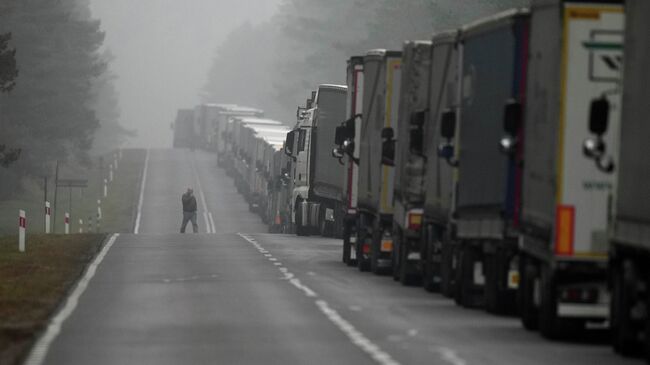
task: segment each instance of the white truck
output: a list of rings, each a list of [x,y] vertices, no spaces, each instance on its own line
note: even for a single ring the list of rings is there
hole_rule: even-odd
[[[612,215],[612,201],[616,186],[615,174],[602,173],[617,165],[620,122],[621,96],[619,91],[624,21],[624,11],[621,1],[584,2],[580,1],[541,0],[533,2],[528,70],[528,83],[525,107],[522,204],[521,208],[519,307],[523,325],[529,329],[539,328],[543,335],[550,338],[570,336],[574,329],[606,325],[609,318],[610,294],[607,287],[608,245],[607,227]],[[600,153],[598,147],[582,143],[592,136],[587,126],[592,100],[601,98],[607,95],[609,123],[608,133],[600,137],[599,142],[607,146],[607,152]],[[585,158],[584,153],[591,153],[598,162]]]
[[[343,168],[337,161],[331,158],[331,142],[335,136],[336,127],[345,119],[345,108],[347,87],[343,85],[322,84],[318,88],[312,108],[305,112],[305,116],[299,124],[299,128],[291,132],[299,138],[287,137],[288,149],[296,152],[298,181],[295,185],[292,199],[296,232],[301,235],[314,232],[326,236],[339,235],[342,228],[342,216],[340,212],[340,182],[342,178]]]

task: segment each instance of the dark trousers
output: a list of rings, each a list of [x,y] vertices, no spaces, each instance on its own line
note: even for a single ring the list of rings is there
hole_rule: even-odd
[[[181,233],[185,233],[185,230],[188,223],[190,220],[192,223],[193,231],[194,233],[198,233],[197,215],[197,211],[191,212],[185,212],[184,210],[183,215],[182,223],[180,231]]]

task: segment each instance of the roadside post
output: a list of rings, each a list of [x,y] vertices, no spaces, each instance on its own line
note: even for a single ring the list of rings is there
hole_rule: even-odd
[[[83,219],[79,219],[79,232],[80,234],[84,233],[83,225],[84,223]]]
[[[19,251],[21,252],[25,252],[26,226],[26,214],[24,210],[19,210]]]
[[[91,214],[88,218],[87,222],[88,228],[87,226],[87,231],[88,233],[92,233],[93,229],[93,218]]]
[[[45,201],[45,233],[50,235],[51,231],[51,210],[50,203],[49,201]]]
[[[107,187],[108,182],[107,179],[104,179],[103,193],[103,197],[107,197],[108,189],[108,185]]]
[[[111,164],[109,166],[109,182],[112,182],[114,177],[114,166],[115,165]]]
[[[70,214],[66,212],[65,214],[64,223],[64,232],[66,235],[70,233]]]
[[[114,167],[116,171],[118,168],[118,154],[117,151],[114,155]]]

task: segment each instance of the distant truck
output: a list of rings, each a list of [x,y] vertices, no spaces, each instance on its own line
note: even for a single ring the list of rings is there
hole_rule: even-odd
[[[304,112],[296,127],[287,137],[286,152],[296,160],[294,175],[294,187],[292,195],[293,215],[297,234],[306,235],[313,232],[326,236],[338,235],[342,228],[342,216],[340,212],[340,198],[341,194],[340,183],[342,179],[343,167],[331,157],[332,150],[331,143],[335,136],[336,127],[345,119],[346,93],[348,87],[341,85],[321,84],[318,89],[314,99],[312,108]]]
[[[359,165],[359,157],[361,141],[361,131],[363,112],[364,60],[362,56],[355,56],[348,59],[347,72],[347,96],[346,119],[336,130],[334,144],[333,157],[341,162],[344,166],[343,178],[341,182],[342,191],[341,200],[341,213],[343,217],[343,238],[342,261],[350,266],[356,265],[357,239],[358,197]]]
[[[605,173],[618,165],[618,143],[621,102],[620,88],[624,14],[622,3],[618,1],[579,2],[573,1],[540,1],[533,2],[528,71],[529,82],[526,90],[522,194],[521,214],[519,308],[524,326],[530,329],[539,328],[544,336],[552,338],[563,337],[587,326],[606,326],[610,317],[610,296],[607,285],[609,242],[607,228],[611,219],[616,181],[615,173]],[[607,97],[609,124],[608,133],[600,136],[596,145],[583,144],[593,136],[587,125],[591,110],[603,107],[592,100]],[[631,190],[622,192],[618,218],[625,218],[626,199],[630,199]],[[641,174],[623,175],[623,183],[640,183]],[[641,155],[625,150],[628,159],[625,164],[641,161]],[[635,197],[632,205],[640,207],[648,203]],[[620,224],[615,238],[625,237]],[[643,129],[633,129],[633,133],[643,133]],[[599,134],[602,126],[591,130]],[[584,157],[591,155],[598,163]],[[607,152],[600,150],[602,145],[607,146]],[[647,50],[647,43],[639,46]]]
[[[431,41],[410,41],[405,43],[403,51],[401,89],[399,107],[399,118],[400,122],[398,127],[399,143],[396,144],[395,159],[393,237],[395,257],[393,261],[393,273],[404,284],[421,281],[424,269],[422,257],[428,255],[422,236],[422,220],[425,194],[424,177],[426,158],[423,149],[422,129],[429,109],[429,74],[431,70]],[[423,285],[429,289],[439,284],[429,272]]]
[[[196,148],[196,143],[195,141],[197,133],[194,126],[194,113],[192,109],[179,109],[175,121],[173,124],[173,148]]]
[[[646,20],[650,10],[650,2],[646,0],[626,0],[622,109],[620,133],[620,153],[617,164],[612,166],[611,172],[617,177],[616,192],[610,215],[610,236],[609,283],[612,289],[611,314],[610,320],[614,347],[617,352],[628,355],[645,348],[646,359],[650,361],[650,196],[650,163],[648,163],[650,134],[650,73],[647,68],[650,63],[650,23]],[[603,136],[608,135],[616,139],[617,129],[617,119],[619,96],[613,90],[610,94],[606,89],[601,96],[597,96],[592,103],[589,127],[592,137],[585,147],[596,146],[597,154],[590,154],[601,165],[600,158],[616,151],[616,145],[610,145]],[[611,49],[600,56],[617,56],[618,39],[612,38],[600,46]]]
[[[251,117],[262,118],[264,114],[262,110],[231,104],[221,104],[207,103],[198,105],[194,109],[194,128],[196,132],[195,141],[196,148],[200,148],[218,153],[223,151],[223,133],[228,122],[228,118],[235,117]]]
[[[364,79],[363,112],[359,161],[358,209],[357,230],[358,239],[356,256],[359,269],[363,271],[370,270],[375,273],[390,272],[393,259],[393,240],[392,236],[394,179],[394,152],[397,135],[397,120],[400,90],[402,53],[398,51],[372,50],[364,58]]]

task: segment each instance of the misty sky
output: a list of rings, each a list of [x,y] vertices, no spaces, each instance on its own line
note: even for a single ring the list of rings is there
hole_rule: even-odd
[[[264,21],[272,16],[280,0],[91,0],[94,17],[99,18],[107,37],[105,43],[116,58],[110,68],[119,76],[115,84],[120,95],[121,119],[123,125],[138,132],[138,136],[129,145],[146,147],[171,147],[171,134],[170,125],[178,108],[195,106],[199,101],[198,96],[217,47],[231,29],[246,21],[253,23]]]

